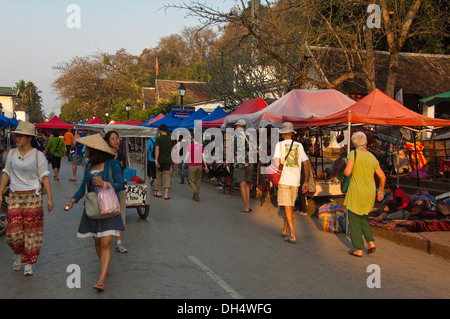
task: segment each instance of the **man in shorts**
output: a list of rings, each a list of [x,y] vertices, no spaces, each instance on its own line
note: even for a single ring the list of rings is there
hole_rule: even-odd
[[[83,167],[83,171],[85,170],[86,164],[85,158],[83,153],[83,149],[84,145],[77,142],[77,139],[82,137],[86,135],[82,133],[77,133],[74,137],[72,141],[72,146],[75,151],[73,158],[72,168],[72,172],[73,174],[71,178],[68,179],[71,181],[76,181],[76,178],[77,166],[81,165]]]
[[[274,158],[276,167],[283,163],[283,168],[280,180],[278,186],[277,200],[279,206],[284,206],[285,210],[284,224],[282,228],[282,234],[285,238],[285,242],[296,243],[296,240],[293,223],[293,210],[298,193],[302,171],[302,163],[305,177],[302,187],[302,193],[308,192],[308,183],[310,171],[309,172],[308,158],[303,148],[302,144],[297,142],[292,139],[295,134],[292,123],[284,122],[279,133],[283,136],[283,141],[278,142],[275,147]],[[290,233],[288,237],[288,229]]]
[[[244,202],[244,208],[239,211],[247,213],[251,212],[250,203],[250,188],[252,180],[253,168],[253,163],[250,163],[250,152],[255,149],[255,145],[253,137],[245,132],[246,122],[242,119],[235,122],[235,132],[233,136],[234,150],[234,161],[233,178],[234,182],[239,183],[241,196]]]

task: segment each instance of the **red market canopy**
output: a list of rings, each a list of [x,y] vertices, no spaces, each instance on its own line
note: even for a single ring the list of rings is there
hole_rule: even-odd
[[[105,124],[105,123],[101,121],[98,117],[94,117],[94,118],[90,120],[85,124]]]
[[[261,110],[267,107],[268,105],[262,98],[253,99],[244,101],[239,108],[226,117],[231,121],[238,120],[242,114],[251,114]],[[201,122],[203,127],[221,127],[225,119],[226,118],[223,118],[212,121]]]
[[[127,120],[127,121],[122,124],[131,125],[140,125],[144,123],[139,120]]]
[[[383,125],[406,126],[432,126],[437,127],[450,126],[450,120],[437,119],[425,116],[410,110],[378,89],[375,90],[359,101],[346,109],[331,115],[323,117],[304,118],[293,116],[283,116],[283,121],[291,122],[296,127],[300,127],[321,126],[337,124],[366,124]]]
[[[281,127],[283,120],[283,116],[291,116],[295,118],[300,118],[321,117],[330,115],[347,108],[354,104],[354,100],[334,89],[314,90],[303,90],[297,89],[289,92],[265,108],[252,114],[243,114],[238,118],[246,121],[247,127],[251,127],[255,128],[264,127],[271,125],[275,127]],[[237,122],[236,118],[231,121],[226,117],[221,129],[223,129],[228,125]]]
[[[36,129],[37,128],[46,129],[67,129],[72,128],[75,126],[73,124],[69,124],[64,122],[61,120],[55,115],[52,119],[48,121],[43,123],[39,123],[35,124]]]

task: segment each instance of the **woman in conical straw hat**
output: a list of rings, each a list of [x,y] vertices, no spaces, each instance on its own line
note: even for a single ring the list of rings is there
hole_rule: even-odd
[[[21,120],[15,130],[11,132],[14,136],[17,147],[11,150],[8,154],[0,183],[0,206],[3,200],[2,195],[9,181],[9,195],[7,215],[8,225],[6,240],[16,256],[13,266],[13,269],[17,271],[22,268],[22,263],[24,263],[24,275],[33,275],[33,266],[37,261],[42,244],[44,224],[43,197],[41,190],[41,183],[42,183],[48,196],[47,201],[47,208],[50,213],[53,208],[53,204],[50,184],[48,176],[49,174],[47,160],[43,153],[34,148],[31,143],[36,136],[34,124]]]
[[[98,134],[96,134],[80,138],[76,141],[86,146],[85,154],[88,159],[88,164],[84,173],[83,180],[78,190],[70,201],[65,205],[64,209],[68,210],[84,196],[87,187],[89,192],[98,192],[101,187],[106,183],[106,187],[113,187],[116,193],[117,198],[120,200],[118,192],[123,188],[123,181],[121,169],[118,161],[114,159],[114,154],[111,149],[102,137]],[[120,214],[110,218],[104,219],[92,219],[88,218],[84,209],[79,227],[77,236],[82,238],[89,237],[94,237],[95,248],[101,263],[101,270],[94,288],[101,291],[105,288],[104,283],[107,277],[109,267],[111,260],[111,245],[113,236],[117,238],[124,229],[124,225]]]

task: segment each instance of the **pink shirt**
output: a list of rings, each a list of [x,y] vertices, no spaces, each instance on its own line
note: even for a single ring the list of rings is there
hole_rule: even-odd
[[[187,151],[190,155],[189,162],[188,164],[191,166],[198,166],[202,165],[202,156],[204,149],[202,146],[203,145],[193,143],[189,145],[188,144]]]

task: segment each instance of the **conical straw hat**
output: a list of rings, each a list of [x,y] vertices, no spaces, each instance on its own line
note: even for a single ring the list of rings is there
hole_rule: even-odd
[[[79,138],[76,141],[91,148],[99,150],[107,153],[113,155],[115,155],[104,139],[102,138],[100,134],[94,134],[85,137]]]

